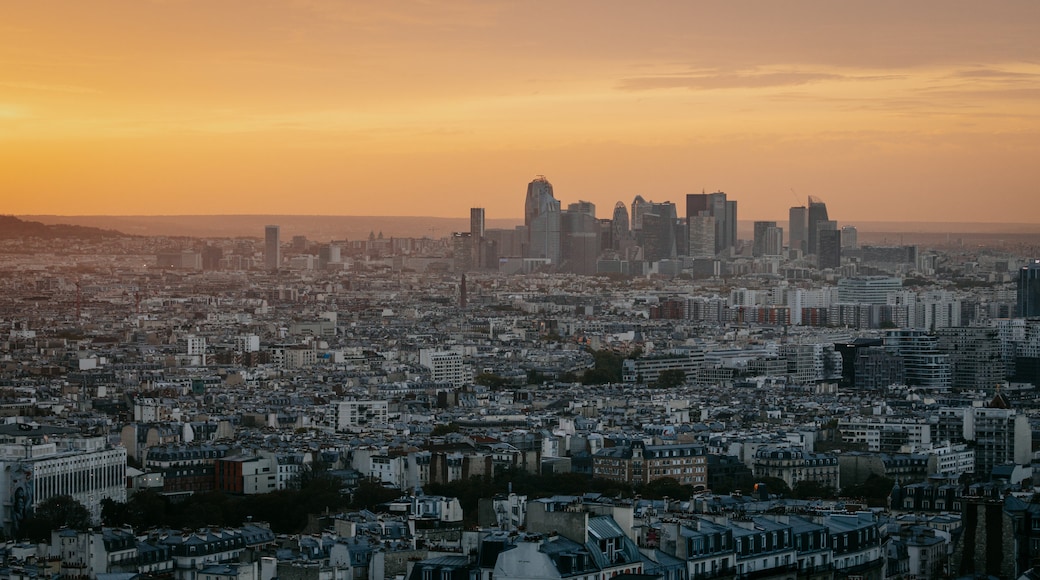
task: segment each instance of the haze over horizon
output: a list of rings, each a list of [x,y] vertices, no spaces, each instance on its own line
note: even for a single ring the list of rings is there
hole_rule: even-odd
[[[521,216],[526,182],[544,173],[562,204],[591,200],[605,218],[617,200],[629,204],[635,195],[682,205],[684,194],[721,190],[740,203],[740,219],[786,220],[787,208],[818,195],[837,221],[1023,223],[1040,209],[1036,159],[1040,158],[1040,44],[1035,40],[1040,4],[1026,0],[833,3],[813,0],[782,3],[580,2],[569,3],[413,2],[385,5],[324,0],[81,3],[62,1],[6,5],[0,36],[0,212],[17,215],[337,215],[465,217],[470,207],[486,207],[488,219]]]

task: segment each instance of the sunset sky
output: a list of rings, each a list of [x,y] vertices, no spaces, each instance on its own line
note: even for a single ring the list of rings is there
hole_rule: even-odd
[[[740,219],[787,219],[787,208],[814,194],[828,203],[832,219],[851,224],[858,220],[1032,222],[1040,216],[1040,1],[666,1],[467,1],[201,0],[53,1],[5,2],[0,10],[0,214],[305,214],[466,216],[470,207],[486,207],[489,219],[522,217],[526,183],[539,174],[547,176],[564,206],[580,199],[597,203],[598,217],[609,217],[614,203],[636,196],[683,205],[685,193],[723,190],[740,203]]]

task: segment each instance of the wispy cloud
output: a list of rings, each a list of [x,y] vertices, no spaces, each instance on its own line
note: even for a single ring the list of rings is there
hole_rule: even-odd
[[[839,74],[808,72],[758,72],[714,73],[708,74],[682,74],[634,77],[622,79],[618,86],[620,90],[635,91],[680,88],[703,90],[743,88],[763,88],[787,86],[795,86],[830,80],[840,80],[848,78]]]

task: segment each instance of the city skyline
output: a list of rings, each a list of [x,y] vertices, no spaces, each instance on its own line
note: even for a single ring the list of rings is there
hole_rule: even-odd
[[[4,213],[19,215],[146,215],[289,214],[464,216],[470,207],[485,207],[489,218],[520,218],[517,191],[536,174],[549,175],[561,199],[595,202],[602,218],[616,202],[642,197],[681,204],[687,194],[724,191],[741,200],[741,220],[781,220],[810,194],[827,200],[832,213],[859,221],[942,221],[1013,222],[1040,209],[1032,160],[1040,153],[1040,119],[1033,104],[1040,91],[1040,49],[1032,38],[1040,7],[1028,2],[989,3],[984,14],[968,3],[740,4],[717,6],[663,2],[644,7],[617,3],[356,6],[314,2],[248,3],[23,4],[7,7],[0,29],[0,147]]]

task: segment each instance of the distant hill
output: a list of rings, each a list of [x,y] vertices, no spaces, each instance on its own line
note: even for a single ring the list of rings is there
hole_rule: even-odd
[[[440,238],[448,236],[453,232],[465,232],[470,230],[469,217],[449,218],[406,216],[341,216],[319,215],[185,215],[163,216],[68,216],[35,215],[22,217],[46,223],[68,223],[113,229],[133,235],[158,236],[220,237],[231,238],[240,237],[263,238],[265,225],[279,225],[282,240],[288,242],[294,235],[302,235],[313,241],[352,240],[367,239],[370,233],[381,234],[385,237],[420,237]],[[487,219],[485,227],[489,229],[502,228],[512,229],[523,223],[521,219]]]
[[[94,240],[126,237],[126,234],[116,231],[65,223],[50,224],[50,225],[35,221],[25,221],[14,216],[0,215],[0,239],[16,239],[33,237],[47,239],[62,239],[66,238],[83,239],[90,239]]]

